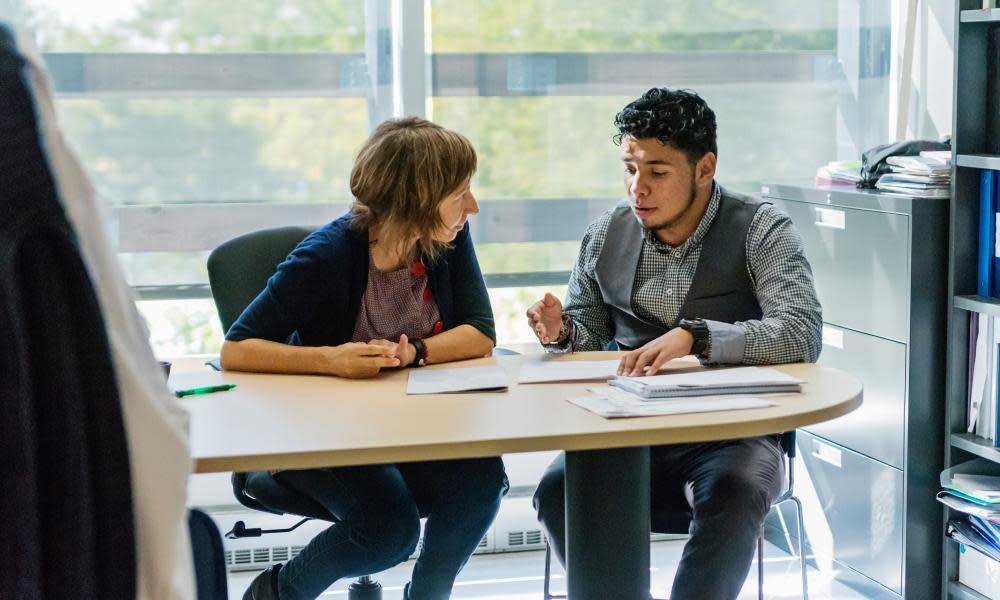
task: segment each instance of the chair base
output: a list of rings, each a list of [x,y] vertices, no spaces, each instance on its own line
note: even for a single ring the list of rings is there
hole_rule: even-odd
[[[382,600],[382,587],[380,583],[374,580],[369,576],[365,576],[360,578],[349,586],[348,591],[348,600]]]

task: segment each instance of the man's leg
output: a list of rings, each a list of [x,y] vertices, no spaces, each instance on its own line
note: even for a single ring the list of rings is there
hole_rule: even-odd
[[[654,464],[666,465],[683,483],[691,486],[693,517],[689,540],[685,546],[671,592],[671,600],[728,600],[737,598],[751,565],[761,524],[770,509],[771,503],[780,492],[784,474],[782,453],[776,436],[762,437],[711,443],[658,447]]]

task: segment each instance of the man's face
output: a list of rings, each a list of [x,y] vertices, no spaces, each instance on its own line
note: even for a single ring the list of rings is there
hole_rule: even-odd
[[[681,220],[694,203],[696,194],[696,166],[690,163],[686,154],[653,138],[636,139],[627,136],[622,139],[621,145],[625,187],[631,208],[643,227],[654,231],[674,226]]]

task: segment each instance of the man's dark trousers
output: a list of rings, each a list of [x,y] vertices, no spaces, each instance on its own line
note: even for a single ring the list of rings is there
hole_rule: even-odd
[[[761,524],[773,501],[780,493],[784,476],[784,464],[777,436],[760,437],[716,442],[651,447],[651,504],[654,514],[666,511],[678,516],[671,521],[683,523],[690,513],[690,538],[684,548],[670,596],[671,600],[728,600],[737,598],[751,565]],[[560,562],[565,565],[565,455],[561,454],[546,471],[534,495],[534,505],[553,551]],[[615,515],[607,515],[607,527],[614,527]]]

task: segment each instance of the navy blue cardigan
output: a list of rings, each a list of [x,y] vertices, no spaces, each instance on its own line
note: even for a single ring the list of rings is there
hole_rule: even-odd
[[[351,228],[349,213],[308,235],[278,267],[277,272],[269,279],[265,288],[246,308],[227,333],[226,340],[235,341],[253,338],[304,346],[336,346],[351,341],[362,297],[367,285],[369,247],[367,234]],[[435,261],[427,263],[428,285],[437,303],[445,331],[463,324],[471,325],[495,342],[496,338],[492,309],[472,243],[468,222],[449,248]]]

